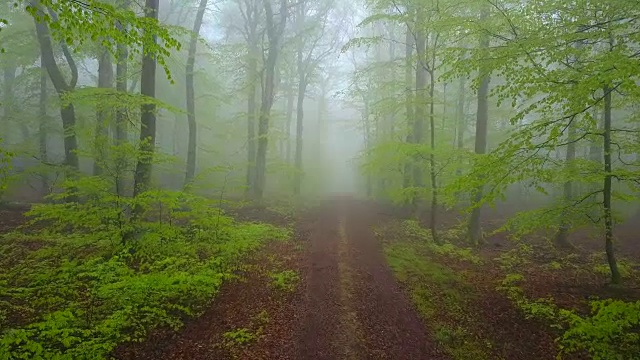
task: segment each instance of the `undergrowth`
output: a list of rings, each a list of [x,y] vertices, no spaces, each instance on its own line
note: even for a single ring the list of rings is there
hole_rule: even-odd
[[[491,343],[480,334],[474,331],[474,321],[470,314],[469,304],[474,298],[472,288],[465,276],[436,260],[436,257],[454,258],[479,264],[479,258],[468,249],[462,249],[450,243],[436,244],[431,241],[430,234],[413,221],[406,221],[399,225],[376,231],[385,243],[384,250],[387,261],[397,279],[406,286],[412,301],[423,318],[434,330],[434,340],[454,359],[491,359]],[[386,241],[393,237],[401,241]]]
[[[524,242],[520,242],[514,247],[493,260],[506,276],[496,289],[506,295],[526,318],[545,321],[557,334],[558,359],[578,354],[597,360],[614,359],[618,360],[636,359],[640,353],[640,301],[628,302],[622,300],[594,298],[587,300],[590,310],[581,312],[577,309],[567,309],[559,307],[552,297],[533,299],[527,297],[522,287],[525,277],[522,273],[525,269],[559,273],[566,277],[585,275],[605,276],[609,270],[601,265],[604,254],[598,253],[587,257],[559,252],[552,248],[539,249]],[[417,308],[434,330],[434,339],[455,359],[488,359],[492,345],[482,338],[481,334],[473,334],[473,322],[465,306],[471,298],[470,291],[464,290],[467,284],[463,273],[456,272],[446,265],[448,259],[478,264],[482,260],[469,249],[460,248],[453,244],[459,236],[460,229],[456,228],[443,232],[444,243],[437,244],[432,241],[429,231],[414,221],[405,221],[394,227],[375,231],[386,240],[385,251],[388,262],[399,281],[406,285]],[[637,278],[636,264],[626,259],[619,259],[619,268],[624,278]],[[388,241],[388,237],[402,240]]]
[[[636,359],[640,351],[640,301],[632,302],[610,299],[601,299],[589,300],[590,312],[586,314],[580,314],[572,309],[564,309],[557,306],[552,298],[530,299],[523,292],[521,284],[525,279],[523,275],[515,273],[511,273],[506,275],[497,290],[504,292],[527,318],[541,319],[560,332],[556,340],[559,348],[558,359],[562,359],[564,356],[576,353],[587,353],[592,359],[597,360],[620,359],[618,360]]]
[[[108,191],[106,183],[97,178],[86,178],[67,183],[64,192],[52,196],[53,203],[37,205],[29,213],[33,225],[44,225],[43,230],[8,234],[0,238],[0,248],[3,254],[0,265],[0,359],[105,359],[120,343],[143,341],[153,327],[180,328],[186,318],[197,316],[218,292],[223,282],[234,277],[241,267],[243,258],[258,248],[268,239],[284,239],[290,235],[288,230],[264,224],[236,222],[211,205],[210,201],[182,192],[152,190],[134,199],[120,198]],[[81,201],[68,203],[54,202],[75,195]],[[131,216],[128,209],[140,208],[140,216]]]
[[[242,355],[242,350],[248,346],[254,343],[264,336],[264,330],[270,321],[269,313],[265,310],[263,310],[252,317],[247,327],[235,328],[222,334],[222,341],[215,346],[221,346],[227,350],[229,356],[234,359],[239,359]]]

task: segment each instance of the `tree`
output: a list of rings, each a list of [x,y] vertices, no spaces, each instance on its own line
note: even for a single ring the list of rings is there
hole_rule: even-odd
[[[144,56],[142,61],[141,86],[141,94],[149,99],[141,107],[140,153],[135,171],[134,184],[134,197],[150,188],[152,163],[155,145],[156,135],[156,106],[153,100],[155,96],[156,59],[152,53],[146,49],[143,50]],[[145,16],[150,19],[157,21],[158,17],[159,4],[159,0],[146,0],[145,5]],[[153,44],[157,43],[155,35],[153,37]]]
[[[129,51],[126,43],[118,42],[116,46],[116,91],[121,95],[127,93],[128,73],[128,63]],[[115,142],[116,146],[122,148],[127,142],[127,113],[125,107],[118,107],[115,112]],[[116,175],[115,183],[116,187],[116,193],[122,197],[125,193],[125,187],[124,178],[122,172],[118,171]],[[115,159],[116,167],[120,170],[126,166],[126,160],[120,150]],[[120,8],[125,10],[128,9],[130,0],[120,0]],[[122,23],[118,23],[117,31],[121,34],[126,33],[127,29]]]
[[[266,160],[270,117],[275,95],[276,65],[280,50],[281,42],[287,18],[287,0],[280,0],[279,17],[277,20],[272,9],[271,0],[263,0],[263,4],[266,18],[266,30],[268,41],[268,46],[266,60],[264,65],[265,73],[258,127],[258,138],[253,196],[255,200],[261,201],[264,193],[264,189],[266,182]]]
[[[69,81],[65,80],[63,73],[55,60],[52,42],[52,38],[47,24],[44,20],[47,16],[54,19],[59,17],[53,10],[49,9],[49,14],[45,14],[45,10],[43,5],[37,1],[33,0],[30,3],[31,8],[35,10],[35,22],[38,41],[40,45],[41,55],[43,59],[43,63],[56,90],[61,100],[60,112],[63,124],[64,136],[64,142],[65,164],[75,171],[79,170],[79,165],[77,152],[78,146],[75,131],[75,111],[73,103],[65,101],[65,97],[75,88],[78,80],[78,70],[74,60],[66,44],[62,42],[60,45],[67,63],[71,71],[71,77]]]
[[[187,114],[189,131],[188,152],[185,181],[185,187],[193,181],[195,175],[196,165],[197,137],[197,127],[195,111],[194,69],[197,46],[200,30],[207,5],[208,0],[201,0],[197,12],[190,40],[186,68],[186,94]]]
[[[295,19],[296,39],[296,65],[298,80],[296,114],[296,124],[295,171],[293,187],[293,192],[296,196],[300,194],[303,170],[302,165],[304,114],[304,102],[311,77],[318,66],[328,55],[334,52],[334,46],[330,43],[321,48],[321,42],[326,36],[326,28],[328,23],[332,2],[324,2],[318,3],[319,8],[315,9],[311,6],[309,1],[303,0],[296,5]],[[308,17],[310,11],[314,15],[313,18]]]
[[[95,152],[94,157],[94,163],[93,174],[97,176],[102,174],[103,170],[100,166],[99,162],[100,158],[104,157],[103,154],[106,150],[105,145],[107,141],[108,131],[108,123],[113,119],[113,112],[109,110],[101,109],[98,105],[98,109],[96,113],[96,123],[94,143]],[[114,78],[112,56],[110,52],[105,47],[100,47],[97,54],[98,60],[98,88],[103,89],[109,89],[113,88],[113,84]]]
[[[478,69],[480,80],[479,87],[477,93],[477,110],[475,142],[475,154],[480,155],[485,154],[487,149],[488,115],[489,88],[490,78],[490,74],[485,61],[482,61]],[[475,190],[473,202],[477,205],[473,208],[469,219],[468,228],[468,236],[472,244],[478,245],[483,241],[480,220],[482,206],[480,202],[483,196],[483,186],[481,185]],[[480,40],[479,49],[485,50],[489,48],[489,36],[486,34],[482,34]],[[480,17],[480,21],[486,20],[488,16],[487,11],[483,9]]]

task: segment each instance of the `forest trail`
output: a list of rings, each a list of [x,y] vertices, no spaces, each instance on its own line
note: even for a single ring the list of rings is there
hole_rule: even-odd
[[[339,359],[351,360],[374,359],[443,359],[430,341],[420,318],[396,281],[385,262],[381,247],[374,237],[373,226],[381,219],[375,206],[345,197],[328,200],[319,211],[310,236],[307,300],[309,308],[305,321],[305,331],[301,342],[299,359],[316,359],[320,360]]]
[[[268,278],[256,273],[248,275],[244,281],[231,284],[224,289],[207,312],[176,335],[159,341],[151,341],[119,353],[119,359],[238,359],[345,360],[422,359],[437,360],[446,358],[435,346],[417,313],[387,266],[380,243],[374,237],[373,226],[383,220],[375,205],[344,196],[327,199],[322,205],[302,214],[297,223],[297,238],[293,243],[304,243],[304,249],[292,256],[286,255],[293,250],[282,244],[266,249],[265,254],[273,254],[283,258],[300,273],[301,282],[295,292],[284,297],[269,289]],[[220,341],[231,329],[251,328],[251,320],[262,311],[268,312],[270,319],[261,331],[260,339],[240,349],[230,349],[220,345]]]

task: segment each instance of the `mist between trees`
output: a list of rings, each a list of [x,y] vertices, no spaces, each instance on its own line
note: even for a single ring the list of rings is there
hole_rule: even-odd
[[[103,196],[123,202],[118,211],[134,219],[146,211],[142,203],[133,200],[163,189],[217,200],[244,200],[261,204],[275,199],[300,205],[331,193],[352,193],[405,207],[414,218],[425,219],[434,242],[441,242],[440,225],[445,207],[465,215],[465,238],[470,246],[482,246],[487,235],[482,220],[491,207],[509,210],[502,228],[518,239],[543,230],[557,247],[570,248],[570,234],[585,229],[599,236],[612,283],[623,281],[616,260],[616,224],[640,220],[640,133],[638,105],[640,100],[640,3],[635,0],[592,1],[448,0],[148,0],[144,3],[127,0],[17,0],[0,4],[1,89],[0,150],[2,199],[9,202],[38,202],[75,203]]]

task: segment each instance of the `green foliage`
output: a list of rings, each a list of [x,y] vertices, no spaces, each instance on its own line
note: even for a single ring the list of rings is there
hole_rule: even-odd
[[[71,193],[78,195],[80,202],[39,204],[29,213],[35,223],[47,225],[42,233],[30,235],[8,234],[0,241],[4,256],[0,263],[0,323],[12,319],[3,329],[0,340],[0,358],[33,359],[57,358],[62,359],[90,358],[103,360],[119,343],[143,340],[150,331],[157,327],[179,328],[186,318],[198,315],[216,294],[225,280],[232,278],[246,255],[260,247],[264,239],[280,239],[289,236],[288,230],[257,223],[237,223],[212,206],[208,200],[185,193],[155,190],[144,193],[135,200],[119,198],[109,192],[108,183],[99,178],[89,177],[66,182],[63,193],[52,195],[54,201]],[[127,216],[126,206],[139,206],[143,211],[137,219]]]
[[[502,253],[499,257],[495,259],[498,263],[501,268],[506,271],[517,271],[523,268],[530,263],[530,259],[533,253],[533,248],[529,245],[525,243],[520,243],[517,247]]]
[[[606,259],[606,255],[604,252],[600,252],[591,255],[589,259],[591,266],[591,270],[596,273],[601,275],[608,276],[610,273],[610,269],[608,264],[603,262],[603,259]],[[627,259],[621,258],[617,260],[618,269],[622,277],[628,279],[638,275],[638,271],[634,269],[636,269],[637,265],[629,260]]]
[[[282,291],[289,292],[294,291],[300,279],[300,278],[297,272],[293,270],[283,270],[285,271],[273,272],[269,274],[270,279],[271,277],[273,287]]]
[[[11,160],[13,156],[13,153],[6,150],[0,147],[0,200],[2,195],[7,187],[7,185],[10,169],[11,171]],[[0,143],[2,143],[2,138],[0,138]]]
[[[139,16],[132,10],[120,8],[100,0],[70,1],[40,0],[38,7],[30,3],[26,6],[27,12],[37,20],[49,25],[53,37],[69,45],[81,46],[88,42],[98,42],[116,56],[116,44],[123,44],[129,46],[132,59],[135,54],[142,54],[143,50],[149,55],[155,56],[158,63],[163,67],[168,78],[172,79],[167,61],[172,49],[180,50],[181,42],[174,38],[168,28],[160,24],[157,20]],[[49,14],[42,11],[42,9],[49,9],[56,14],[56,19]],[[128,27],[128,31],[122,31],[120,27]]]
[[[561,334],[556,340],[560,349],[558,359],[576,352],[587,352],[595,360],[614,359],[630,359],[640,353],[640,301],[632,302],[611,299],[590,301],[591,313],[583,316],[576,313],[576,311],[559,308],[551,298],[530,300],[526,297],[520,285],[525,280],[521,274],[508,274],[497,289],[505,293],[517,306],[527,318],[534,318],[544,320],[552,327],[560,330]]]
[[[385,245],[384,250],[387,261],[395,276],[407,289],[414,304],[421,315],[430,326],[437,330],[435,335],[438,342],[453,359],[468,359],[470,355],[475,359],[490,359],[491,342],[480,334],[474,331],[473,317],[469,316],[470,310],[468,306],[469,302],[473,297],[472,288],[467,279],[461,274],[434,259],[431,247],[423,241],[404,241]],[[383,232],[382,236],[389,236]],[[384,229],[389,232],[393,229]]]
[[[223,333],[221,345],[229,351],[232,358],[240,358],[241,349],[253,343],[263,336],[264,328],[270,321],[269,315],[266,310],[263,310],[251,318],[251,321],[248,327],[244,328],[236,328]]]
[[[619,300],[600,300],[591,302],[591,316],[574,316],[570,318],[569,327],[562,335],[559,340],[563,355],[578,351],[588,351],[594,360],[617,359],[631,359],[640,354],[640,301],[632,302],[626,302]]]
[[[418,222],[414,220],[404,220],[401,225],[401,237],[411,240],[424,242],[429,251],[433,254],[476,264],[480,264],[482,260],[478,255],[473,253],[473,249],[469,248],[462,248],[448,241],[459,239],[460,232],[460,228],[454,228],[447,231],[443,237],[444,242],[439,244],[433,242],[432,240],[430,231],[420,226]]]
[[[248,329],[244,328],[237,328],[239,329],[232,330],[224,333],[223,337],[227,346],[244,346],[252,342],[258,338],[258,335],[254,333]]]

